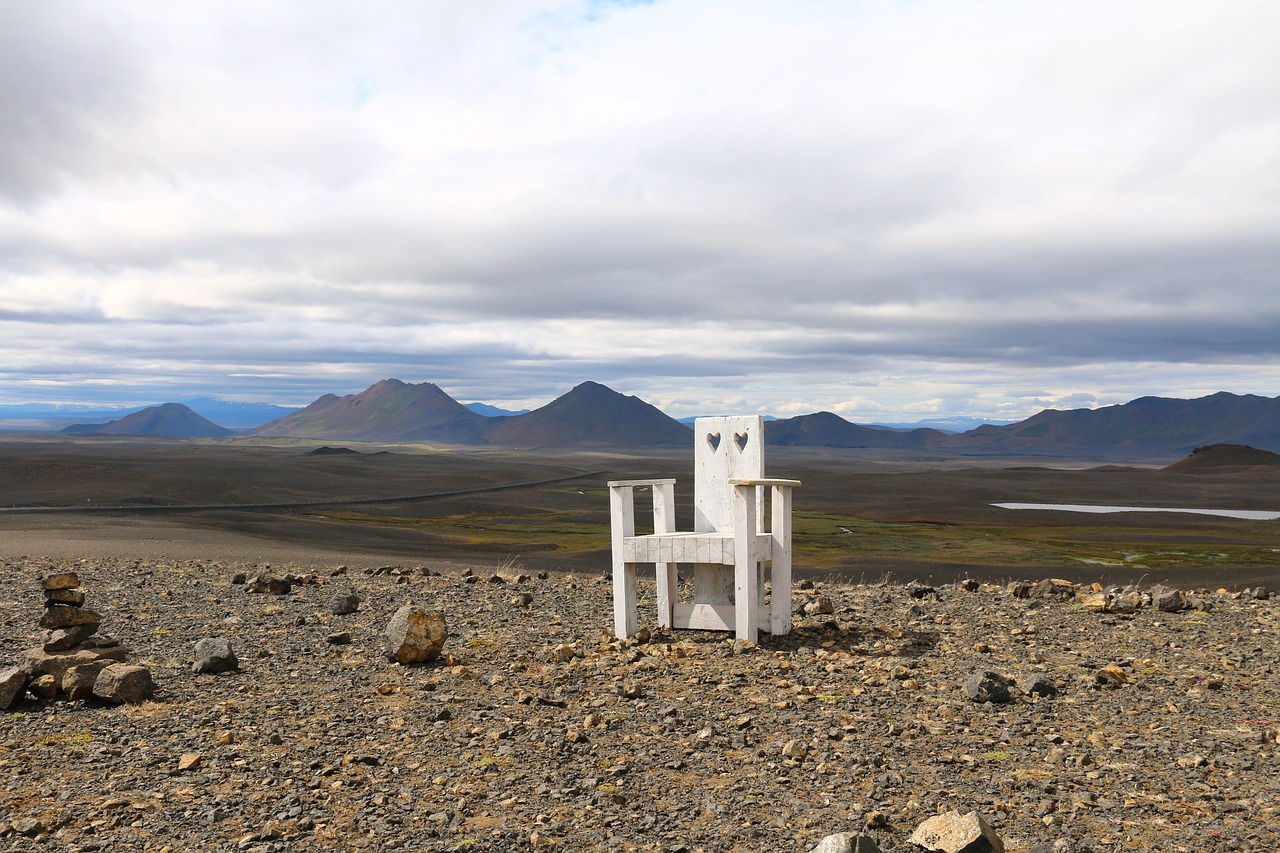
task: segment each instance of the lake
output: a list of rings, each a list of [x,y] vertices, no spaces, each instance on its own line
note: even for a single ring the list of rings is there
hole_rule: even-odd
[[[1008,502],[1010,503],[993,503],[995,507],[1019,510],[1051,510],[1090,513],[1147,512],[1179,513],[1218,516],[1250,520],[1280,520],[1280,511],[1155,507],[1057,504],[1024,503]]]

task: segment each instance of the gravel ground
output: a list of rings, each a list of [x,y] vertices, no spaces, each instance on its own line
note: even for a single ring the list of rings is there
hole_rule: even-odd
[[[797,588],[796,604],[830,612],[798,617],[794,633],[749,648],[715,632],[654,633],[645,644],[610,639],[610,586],[597,576],[522,577],[518,566],[483,569],[312,565],[266,565],[114,559],[70,563],[30,559],[0,561],[0,669],[42,640],[40,575],[75,569],[103,626],[153,672],[156,700],[132,707],[25,697],[4,714],[0,735],[0,850],[576,850],[807,851],[829,833],[866,829],[884,851],[905,851],[913,828],[939,810],[978,810],[1015,852],[1066,840],[1060,850],[1280,850],[1280,655],[1278,602],[1212,590],[1199,598],[1204,611],[1099,613],[1072,598],[1017,598],[1006,585],[920,587],[888,584]],[[446,659],[414,667],[390,663],[384,654],[383,630],[391,614],[408,599],[445,614],[450,630]],[[1058,696],[1018,696],[1005,704],[975,703],[963,686],[981,671],[1019,679],[1039,672]],[[193,674],[193,645],[203,637],[228,637],[241,660],[238,672]],[[285,595],[252,594],[232,579],[237,573],[312,576]],[[357,613],[333,615],[328,601],[351,591],[362,599]]]

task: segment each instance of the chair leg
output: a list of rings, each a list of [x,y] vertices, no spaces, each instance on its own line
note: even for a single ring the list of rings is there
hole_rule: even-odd
[[[736,585],[734,615],[736,637],[755,644],[758,640],[759,588],[759,567],[753,560],[743,565],[735,566]]]
[[[638,628],[638,616],[636,598],[636,569],[634,563],[627,563],[623,557],[626,537],[634,535],[634,498],[633,487],[624,485],[611,486],[610,491],[612,572],[613,580],[614,629],[615,637],[622,639],[633,637]]]
[[[772,597],[770,612],[770,633],[775,637],[787,634],[791,631],[792,591],[792,536],[791,491],[789,487],[779,488],[775,487],[772,502],[771,533],[773,540],[771,545],[772,555],[771,569]]]
[[[677,564],[673,562],[660,562],[655,564],[656,578],[657,617],[659,626],[674,627],[674,603],[678,599],[677,580]],[[674,484],[654,485],[652,493],[654,528],[654,533],[671,533],[675,531],[675,509]]]
[[[619,639],[634,637],[638,629],[638,611],[636,595],[636,567],[634,563],[627,563],[615,557],[613,564],[614,634]]]
[[[674,604],[677,597],[677,563],[659,563],[655,565],[656,571],[656,579],[657,619],[659,626],[669,628],[673,627]]]
[[[734,571],[735,585],[734,616],[736,637],[755,644],[758,639],[759,587],[759,562],[757,558],[756,491],[753,487],[739,487],[734,490],[734,542],[735,564]]]

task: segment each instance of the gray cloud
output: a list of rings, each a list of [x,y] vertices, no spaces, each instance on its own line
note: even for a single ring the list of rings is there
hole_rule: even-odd
[[[882,6],[749,2],[618,4],[564,0],[504,0],[481,8],[401,2],[141,5],[123,1],[71,5],[0,2],[0,163],[0,400],[128,397],[146,402],[188,391],[303,404],[323,392],[350,393],[384,377],[436,381],[459,398],[535,406],[589,378],[684,413],[755,408],[785,414],[829,408],[863,420],[954,414],[1024,416],[1045,405],[1108,404],[1144,394],[1277,393],[1280,316],[1280,62],[1271,43],[1280,15],[1273,3],[1083,3],[1064,9],[1000,2]]]

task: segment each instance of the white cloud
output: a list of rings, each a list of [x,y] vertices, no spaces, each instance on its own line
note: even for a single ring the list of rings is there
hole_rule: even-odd
[[[74,8],[0,2],[0,107],[11,117],[0,140],[0,362],[0,398],[26,399],[105,382],[143,396],[179,387],[302,403],[325,391],[348,393],[386,376],[437,381],[460,397],[534,406],[588,378],[688,413],[723,407],[789,412],[827,408],[858,419],[1035,410],[1036,405],[1207,389],[1273,393],[1278,383],[1277,225],[1280,221],[1280,7],[1264,2],[1087,2],[1059,7],[1001,2],[827,4],[675,0],[636,5],[578,1],[302,3],[160,5],[113,0]]]

